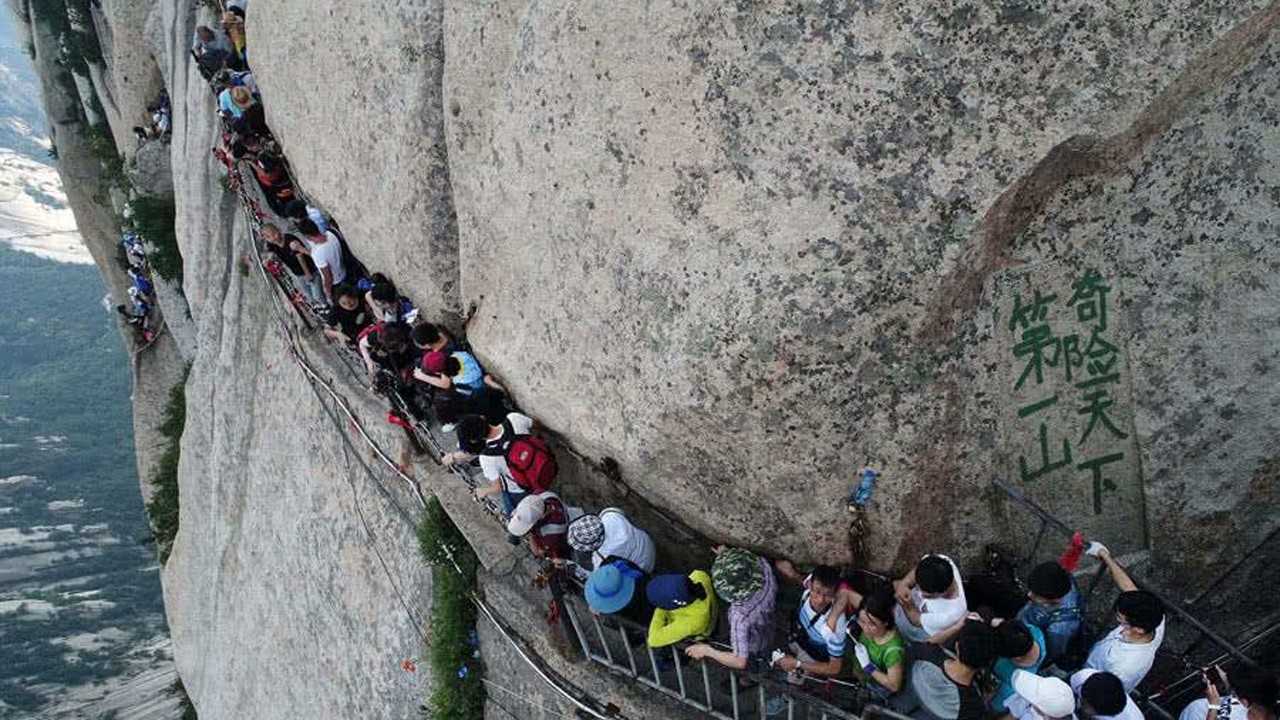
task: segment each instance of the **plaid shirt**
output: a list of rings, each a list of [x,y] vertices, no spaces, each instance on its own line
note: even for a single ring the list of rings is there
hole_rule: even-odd
[[[731,604],[728,611],[732,649],[736,656],[748,658],[765,652],[771,639],[773,628],[773,618],[776,607],[777,583],[773,572],[767,560],[758,558],[764,578],[764,585],[760,590],[742,602]]]

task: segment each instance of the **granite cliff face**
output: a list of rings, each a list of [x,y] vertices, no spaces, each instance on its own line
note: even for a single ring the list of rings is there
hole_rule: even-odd
[[[1050,11],[1022,3],[739,2],[618,4],[397,0],[343,6],[282,0],[250,6],[248,40],[269,119],[307,193],[333,213],[370,269],[388,271],[433,319],[473,315],[466,330],[487,366],[512,387],[519,402],[591,462],[619,472],[577,477],[583,493],[653,506],[705,536],[811,561],[847,553],[845,496],[855,468],[870,461],[886,473],[869,512],[871,562],[900,567],[925,548],[970,553],[987,540],[1020,541],[1027,524],[989,488],[1000,477],[1086,532],[1127,550],[1150,548],[1173,593],[1195,595],[1220,565],[1270,532],[1277,496],[1280,329],[1272,319],[1280,276],[1277,227],[1280,2],[1060,3]],[[112,30],[113,77],[147,77],[150,56],[174,102],[173,181],[194,342],[182,466],[182,530],[164,580],[179,669],[203,714],[411,717],[419,690],[396,666],[420,644],[401,602],[423,609],[430,580],[413,555],[410,518],[377,489],[282,349],[261,287],[234,270],[244,243],[233,200],[219,189],[208,152],[216,136],[212,100],[185,54],[194,25],[209,18],[174,0],[103,0],[105,22],[128,17],[131,31]],[[421,467],[427,486],[451,493],[446,480]],[[495,598],[515,592],[490,578]],[[467,530],[463,501],[449,504]]]
[[[844,552],[844,495],[854,468],[869,460],[887,472],[872,517],[874,559],[887,564],[932,546],[968,546],[992,535],[988,482],[998,476],[1026,489],[1075,526],[1206,570],[1222,550],[1162,529],[1169,511],[1206,526],[1275,496],[1267,475],[1276,451],[1270,373],[1280,346],[1255,309],[1275,284],[1275,255],[1258,233],[1276,222],[1265,142],[1229,144],[1216,163],[1169,165],[1177,157],[1212,151],[1203,136],[1266,135],[1271,99],[1264,88],[1240,84],[1269,66],[1277,9],[1270,3],[1195,2],[1157,8],[1074,2],[1044,13],[1018,3],[927,6],[860,2],[598,5],[498,2],[389,4],[365,23],[328,8],[293,4],[251,18],[250,38],[272,38],[254,59],[273,126],[297,157],[301,179],[343,217],[368,215],[387,192],[395,209],[450,189],[457,216],[458,274],[441,254],[454,225],[441,202],[395,212],[397,230],[361,221],[350,232],[354,246],[432,307],[456,282],[462,307],[477,309],[468,331],[490,367],[514,387],[522,403],[586,454],[616,459],[628,486],[710,536],[810,558]],[[1048,345],[1033,350],[1040,322],[1009,325],[1016,297],[1052,296]],[[1192,220],[1219,228],[1214,251],[1193,261],[1174,248]],[[1110,324],[1091,322],[1072,288],[1096,271]],[[379,43],[311,42],[354,27],[378,30]],[[1116,379],[1080,389],[1104,341],[1115,350],[1097,358]],[[1172,298],[1186,292],[1218,310],[1211,325]],[[423,128],[398,154],[382,152],[407,121]],[[1203,266],[1247,258],[1251,282]],[[1101,203],[1116,216],[1106,225],[1073,217]],[[407,150],[431,161],[414,166],[428,178],[395,171]],[[1242,514],[1229,520],[1245,539],[1266,532]],[[318,66],[335,100],[306,91]],[[298,26],[309,27],[308,40],[273,41]],[[1174,373],[1174,363],[1222,380],[1198,390],[1210,378]],[[421,91],[443,63],[442,92]],[[1042,371],[1020,377],[1039,352]]]

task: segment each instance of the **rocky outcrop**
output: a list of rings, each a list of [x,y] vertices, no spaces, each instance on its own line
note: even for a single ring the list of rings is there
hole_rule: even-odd
[[[173,193],[177,202],[176,230],[185,263],[181,293],[160,293],[167,320],[185,321],[191,332],[167,333],[135,358],[135,424],[140,474],[146,481],[163,446],[155,432],[171,388],[192,361],[180,476],[182,528],[162,576],[176,665],[197,708],[205,717],[293,717],[306,710],[318,717],[417,717],[423,691],[418,678],[401,670],[400,661],[421,654],[430,586],[429,571],[417,556],[407,499],[380,485],[376,475],[361,474],[362,452],[340,441],[341,431],[286,358],[275,330],[269,298],[257,277],[241,271],[244,233],[236,199],[222,190],[209,151],[218,133],[212,98],[186,54],[196,15],[187,3],[135,4],[150,12],[133,17],[127,30],[112,26],[112,7],[103,7],[112,32],[111,56],[159,64],[175,105],[173,144],[149,144],[136,160],[135,175],[149,193]],[[114,258],[119,230],[94,156],[87,150],[83,104],[66,71],[52,61],[39,63],[65,185],[86,243],[118,299],[127,282]],[[36,30],[37,58],[54,58],[51,41]],[[172,181],[164,188],[168,162],[150,156],[160,148],[171,153]],[[152,59],[138,30],[146,27],[159,54]],[[122,59],[114,72],[127,73],[134,60]],[[377,417],[377,408],[365,407],[365,416]]]
[[[96,87],[110,116],[110,125],[115,142],[127,159],[132,159],[139,148],[132,131],[132,127],[145,124],[151,118],[146,108],[155,103],[164,86],[147,34],[147,19],[156,4],[150,0],[102,0],[93,10],[93,20],[102,49],[104,65],[94,78]]]

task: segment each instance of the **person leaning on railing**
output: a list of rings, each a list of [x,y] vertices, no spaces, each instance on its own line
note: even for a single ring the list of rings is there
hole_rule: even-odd
[[[696,643],[685,649],[686,655],[694,659],[709,659],[730,668],[745,670],[752,666],[761,667],[766,663],[773,626],[778,585],[774,573],[767,560],[743,549],[718,546],[714,548],[716,554],[711,570],[712,585],[719,598],[729,604],[728,616],[731,651],[719,650],[706,643]]]
[[[652,648],[666,647],[688,638],[704,638],[712,632],[717,615],[717,602],[710,575],[703,570],[696,570],[688,575],[670,574],[654,576],[646,586],[646,598],[654,609],[647,636],[647,644]]]
[[[786,648],[773,653],[772,666],[792,674],[790,681],[799,683],[798,677],[801,673],[834,678],[842,669],[846,643],[847,618],[833,606],[840,583],[840,572],[833,567],[822,565],[801,580],[796,573],[783,571],[791,565],[782,560],[777,567],[784,576],[793,581],[799,580],[804,588],[799,608],[793,619]],[[828,620],[834,612],[834,630]]]

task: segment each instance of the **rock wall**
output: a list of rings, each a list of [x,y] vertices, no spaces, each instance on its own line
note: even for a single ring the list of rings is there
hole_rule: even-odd
[[[155,102],[164,86],[147,34],[147,19],[155,4],[152,0],[102,0],[93,10],[95,26],[103,53],[104,69],[93,79],[110,117],[110,126],[117,145],[128,160],[133,158],[140,147],[131,129],[150,120],[147,107]]]
[[[464,302],[481,306],[470,333],[490,366],[516,388],[523,404],[586,451],[616,458],[631,486],[714,537],[815,560],[843,552],[844,494],[855,467],[870,460],[886,472],[873,509],[871,545],[879,562],[900,561],[928,547],[972,547],[992,535],[987,485],[993,476],[1011,479],[1075,525],[1128,547],[1157,542],[1175,560],[1201,545],[1144,531],[1168,511],[1159,483],[1179,462],[1152,461],[1153,443],[1185,441],[1188,428],[1144,409],[1183,402],[1193,383],[1165,377],[1134,358],[1172,334],[1192,353],[1247,377],[1260,355],[1221,356],[1208,329],[1129,299],[1112,311],[1129,335],[1114,336],[1128,371],[1115,391],[1119,430],[1136,444],[1080,443],[1073,434],[1074,463],[1023,483],[1019,458],[1039,469],[1038,422],[1017,423],[1019,411],[1042,399],[1010,393],[1021,367],[1008,338],[986,331],[999,280],[1041,263],[1059,264],[1124,243],[1104,279],[1125,286],[1134,274],[1159,287],[1186,287],[1177,269],[1148,259],[1168,256],[1168,236],[1158,233],[1090,234],[1076,224],[1054,225],[1055,238],[1021,230],[1030,219],[1052,222],[1034,203],[1059,194],[1053,179],[1082,174],[1066,140],[1128,134],[1129,163],[1145,168],[1149,141],[1174,117],[1231,109],[1240,101],[1213,92],[1259,45],[1241,45],[1214,69],[1196,65],[1233,28],[1246,25],[1267,48],[1273,46],[1274,4],[1198,2],[1160,8],[1068,3],[1046,13],[1006,5],[748,2],[732,4],[556,5],[500,1],[445,5],[445,80],[451,177],[459,219]],[[1216,175],[1244,181],[1235,168],[1180,165],[1152,170],[1153,182],[1195,194]],[[1260,426],[1231,474],[1247,476],[1263,467],[1275,434]],[[1095,506],[1093,472],[1078,465],[1117,455]],[[1047,423],[1055,434],[1083,433],[1074,396],[1069,416]],[[1276,396],[1255,391],[1237,399],[1260,413]],[[1054,278],[1063,304],[1083,266]],[[1245,330],[1239,339],[1265,355],[1271,345]],[[1274,215],[1274,198],[1254,195],[1260,215]],[[1257,227],[1239,227],[1244,246],[1258,243]],[[1177,83],[1189,72],[1196,92],[1183,93]],[[1246,93],[1255,102],[1272,102],[1256,88]],[[1069,208],[1083,197],[1061,193]],[[991,257],[993,242],[1011,248]]]
[[[600,6],[493,0],[465,3],[396,2],[370,12],[288,3],[250,19],[250,34],[273,39],[254,59],[273,125],[291,151],[301,184],[334,210],[374,269],[398,259],[396,279],[431,311],[438,305],[437,246],[412,242],[372,213],[400,218],[403,198],[440,198],[442,160],[457,214],[461,306],[477,309],[468,330],[483,358],[532,412],[581,451],[618,462],[624,483],[709,536],[810,560],[846,554],[844,497],[855,469],[868,460],[886,472],[870,516],[873,563],[900,565],[930,546],[966,549],[1021,533],[1022,521],[989,486],[998,477],[1033,496],[1070,524],[1123,547],[1154,547],[1165,560],[1193,562],[1197,581],[1266,526],[1211,546],[1159,530],[1184,481],[1169,481],[1189,460],[1162,452],[1167,442],[1231,458],[1200,464],[1201,472],[1264,478],[1275,452],[1266,423],[1245,434],[1151,410],[1187,402],[1193,381],[1175,381],[1143,358],[1174,332],[1196,362],[1217,364],[1228,377],[1266,375],[1270,345],[1244,320],[1217,331],[1143,304],[1149,287],[1198,287],[1167,262],[1168,237],[1117,225],[1121,238],[1049,214],[1092,207],[1100,183],[1122,182],[1150,163],[1184,119],[1270,99],[1257,89],[1223,92],[1274,43],[1275,3],[1184,2],[1162,8],[1070,3],[1045,12],[1018,5],[745,2]],[[1224,165],[1153,170],[1153,182],[1197,196],[1210,183],[1256,182],[1257,167]],[[388,154],[405,121],[433,126],[443,118],[448,152],[434,151],[430,179],[397,169],[407,153],[438,141],[432,129]],[[1074,286],[1088,287],[1091,270],[1110,307],[1110,326],[1089,322]],[[1227,413],[1261,414],[1277,398],[1255,383]],[[1209,492],[1219,509],[1275,496],[1260,480],[1252,494]],[[1052,317],[1012,320],[1014,302],[1032,302],[1038,290]],[[421,91],[437,77],[441,55],[408,49],[435,46],[440,11],[443,92]],[[1224,332],[1254,351],[1221,357]],[[349,42],[351,27],[366,27],[379,43]],[[1254,193],[1258,215],[1274,214],[1274,198]],[[407,226],[440,227],[424,209]],[[1259,228],[1241,226],[1238,241],[1256,244]],[[1122,217],[1140,228],[1155,208]],[[284,39],[295,25],[309,28],[305,39]],[[332,95],[307,92],[321,76]],[[1224,431],[1250,450],[1234,453]]]
[[[433,316],[455,321],[461,316],[457,230],[450,189],[450,171],[441,107],[443,60],[441,34],[443,1],[378,0],[360,4],[278,3],[248,10],[247,35],[254,52],[252,63],[263,94],[267,118],[309,195],[337,217],[353,250],[373,272],[386,272],[411,286],[416,301]]]

